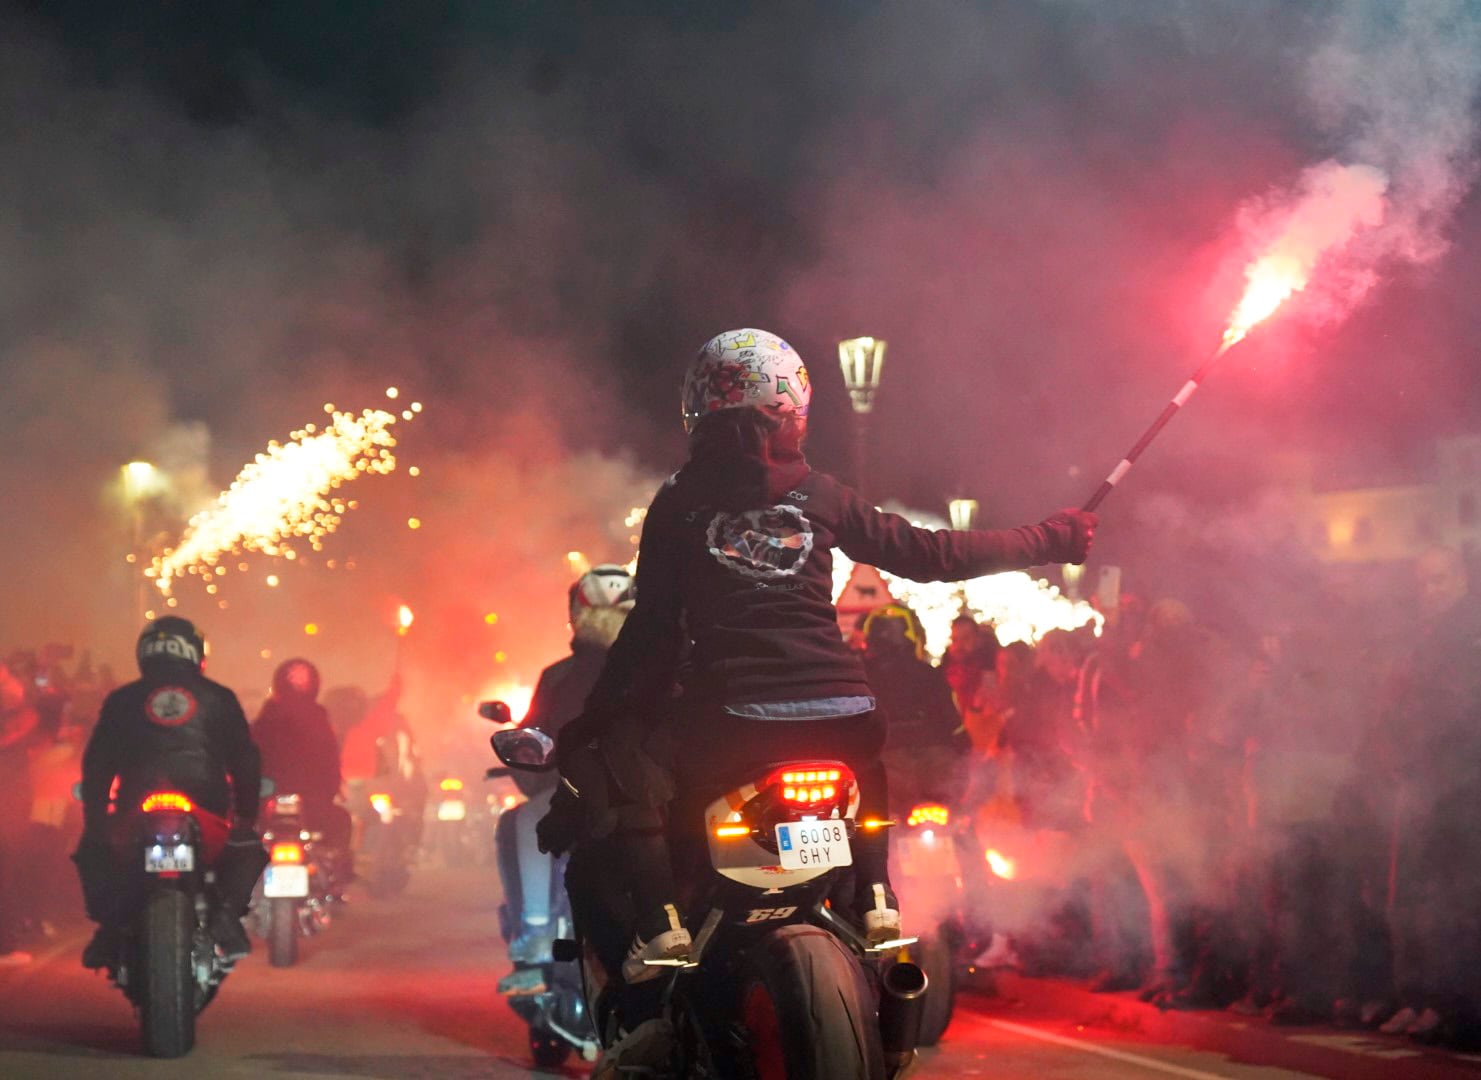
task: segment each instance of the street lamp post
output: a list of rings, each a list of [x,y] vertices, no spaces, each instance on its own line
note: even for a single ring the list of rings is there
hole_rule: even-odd
[[[869,415],[872,411],[874,394],[879,389],[886,347],[885,340],[864,336],[840,341],[838,347],[841,368],[845,385],[849,392],[855,419],[854,430],[853,477],[856,488],[862,493],[865,486],[867,459],[867,428]]]
[[[126,501],[130,511],[131,535],[129,561],[132,568],[135,625],[144,622],[147,607],[147,583],[143,573],[144,551],[144,499],[158,487],[158,468],[149,462],[137,460],[120,467]]]

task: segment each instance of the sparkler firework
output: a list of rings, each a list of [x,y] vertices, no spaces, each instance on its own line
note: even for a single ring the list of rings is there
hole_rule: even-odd
[[[336,490],[361,475],[387,475],[395,469],[393,426],[397,416],[383,410],[365,410],[358,415],[325,406],[330,421],[323,427],[309,423],[283,443],[273,442],[245,466],[212,507],[192,517],[178,545],[155,557],[145,573],[167,597],[183,575],[217,575],[223,572],[222,561],[243,551],[295,559],[294,540],[305,540],[314,551],[321,551],[323,539],[337,528],[346,512],[357,507],[354,501],[341,498]]]
[[[1329,161],[1304,173],[1297,199],[1265,225],[1271,236],[1261,253],[1245,268],[1246,289],[1231,315],[1220,345],[1202,364],[1084,505],[1085,510],[1094,511],[1177,412],[1195,393],[1218,360],[1258,325],[1270,317],[1290,297],[1305,290],[1316,267],[1323,259],[1338,254],[1359,232],[1382,224],[1388,179],[1379,171],[1366,166],[1344,166]]]

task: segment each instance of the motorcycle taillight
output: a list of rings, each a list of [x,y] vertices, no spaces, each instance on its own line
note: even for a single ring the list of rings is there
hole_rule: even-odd
[[[847,807],[855,780],[853,772],[841,762],[826,762],[790,763],[776,769],[757,787],[763,791],[773,791],[781,803],[810,815],[824,816],[835,807]]]
[[[157,811],[175,811],[189,813],[193,811],[194,807],[192,801],[184,794],[177,792],[157,792],[151,794],[144,799],[141,805],[141,810],[146,813],[151,813]]]
[[[948,808],[939,804],[921,804],[912,808],[906,823],[910,827],[921,825],[943,827],[948,825],[950,821],[950,812]]]
[[[275,864],[303,864],[305,857],[304,849],[301,843],[284,842],[272,844],[270,855],[270,861]]]

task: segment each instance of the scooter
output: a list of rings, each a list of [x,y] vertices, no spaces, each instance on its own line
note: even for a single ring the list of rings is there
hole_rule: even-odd
[[[527,1024],[532,1058],[538,1067],[549,1068],[561,1065],[575,1051],[586,1061],[594,1061],[600,1051],[585,999],[579,970],[572,964],[556,963],[553,957],[535,963],[516,963],[514,972],[500,981],[499,988],[513,1011]],[[531,812],[522,800],[499,814],[494,835],[501,879],[505,883],[506,895],[499,908],[500,933],[507,947],[512,942],[523,921],[520,909],[519,869],[515,834],[520,814]],[[550,930],[555,939],[569,938],[574,933],[571,912],[564,885],[565,858],[555,859],[550,878]],[[480,715],[497,723],[510,723],[508,706],[501,702],[481,703]],[[493,766],[484,773],[488,781],[510,777],[510,768]]]

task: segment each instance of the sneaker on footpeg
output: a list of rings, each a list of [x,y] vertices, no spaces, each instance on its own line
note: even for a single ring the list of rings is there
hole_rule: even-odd
[[[881,883],[875,883],[872,887],[871,903],[863,912],[865,935],[871,946],[902,939],[901,919],[897,901],[889,889]]]
[[[692,946],[692,940],[688,930],[683,927],[676,909],[672,904],[663,907],[663,920],[645,940],[641,932],[636,936],[623,965],[623,976],[629,984],[640,983],[661,975],[662,967],[653,965],[648,961],[681,961],[687,959]]]

